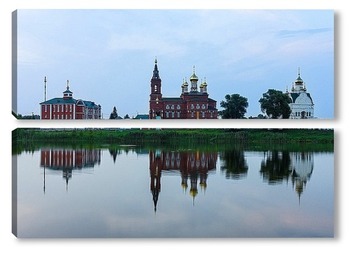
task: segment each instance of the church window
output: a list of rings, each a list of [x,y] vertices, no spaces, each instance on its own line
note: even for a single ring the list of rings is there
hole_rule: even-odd
[[[173,110],[174,109],[174,105],[171,105],[171,109]]]
[[[170,106],[168,105],[166,105],[166,109],[170,109]]]
[[[200,105],[198,103],[196,106],[197,109],[200,109]]]
[[[170,112],[172,113],[172,118],[174,118],[175,114],[175,112],[174,111]]]
[[[180,105],[177,105],[177,109],[180,110],[181,106],[180,108]]]
[[[205,104],[203,104],[202,107],[202,109],[205,109]]]
[[[205,113],[206,112],[202,111],[202,118],[205,118]]]
[[[191,105],[191,109],[194,109],[194,105],[192,103]]]
[[[178,111],[177,114],[177,118],[180,118],[180,111]]]

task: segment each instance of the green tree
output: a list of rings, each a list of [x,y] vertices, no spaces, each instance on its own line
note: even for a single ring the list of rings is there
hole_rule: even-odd
[[[244,118],[244,116],[247,110],[246,108],[248,107],[248,99],[238,94],[234,94],[230,95],[226,94],[225,99],[227,101],[221,101],[220,106],[225,109],[221,111],[219,111],[219,115],[221,115],[223,119],[239,119]]]
[[[117,119],[118,117],[117,111],[115,106],[114,105],[112,113],[110,114],[110,118],[108,119]]]
[[[267,114],[268,117],[275,119],[279,118],[288,119],[291,113],[291,110],[289,105],[291,102],[291,100],[289,96],[281,91],[276,90],[272,89],[270,89],[265,93],[264,93],[262,98],[260,98],[259,102],[261,106],[261,110],[262,112]]]

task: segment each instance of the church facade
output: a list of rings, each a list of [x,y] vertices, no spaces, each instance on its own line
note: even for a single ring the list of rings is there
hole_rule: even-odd
[[[198,78],[196,75],[194,69],[190,79],[190,86],[185,79],[181,86],[182,92],[180,97],[163,97],[162,92],[162,86],[156,59],[151,82],[151,89],[149,105],[149,119],[217,119],[218,113],[216,106],[216,101],[210,98],[207,89],[207,85],[206,81],[201,83],[198,91]]]
[[[300,68],[298,71],[298,76],[294,83],[293,84],[291,90],[286,92],[289,96],[290,97],[292,102],[289,105],[292,112],[291,111],[290,119],[310,119],[314,118],[314,105],[313,100],[311,96],[307,91],[306,86],[300,75]]]
[[[41,113],[41,119],[101,119],[101,105],[94,104],[95,102],[78,99],[73,99],[73,92],[69,88],[69,81],[67,81],[67,88],[63,93],[63,97],[57,98],[53,98],[40,103]]]

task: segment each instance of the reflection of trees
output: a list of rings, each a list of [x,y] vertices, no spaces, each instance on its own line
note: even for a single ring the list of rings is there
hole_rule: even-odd
[[[125,153],[125,155],[128,155],[130,151],[130,153],[136,153],[137,155],[144,154],[148,154],[148,149],[145,149],[141,147],[139,147],[135,145],[116,145],[118,146],[110,147],[109,146],[108,150],[113,159],[114,163],[116,162],[116,158],[123,153]]]
[[[260,172],[263,177],[263,180],[268,182],[270,184],[275,184],[280,183],[285,179],[289,180],[288,179],[291,173],[290,167],[291,165],[291,160],[290,155],[288,151],[270,151],[266,153],[264,157],[264,161],[261,163],[261,167]]]
[[[119,148],[109,148],[109,152],[113,159],[114,164],[116,161],[117,156],[121,154],[122,150]]]
[[[222,171],[226,171],[226,178],[239,179],[243,178],[247,175],[248,167],[244,156],[244,152],[241,150],[234,149],[232,150],[227,150],[221,153],[222,161],[221,169]]]

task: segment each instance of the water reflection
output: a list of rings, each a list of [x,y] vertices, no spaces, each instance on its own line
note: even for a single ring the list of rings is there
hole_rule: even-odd
[[[260,172],[262,176],[264,181],[268,182],[270,184],[275,184],[282,183],[284,179],[285,180],[289,181],[288,180],[291,175],[291,161],[290,152],[286,151],[267,151],[269,152],[264,152],[264,158],[262,162],[261,163],[261,167]]]
[[[47,169],[58,171],[62,171],[62,176],[66,182],[66,186],[68,189],[68,183],[72,176],[72,170],[80,170],[84,168],[89,168],[94,167],[95,164],[100,164],[101,160],[101,149],[80,149],[58,148],[42,148],[40,154],[41,152],[40,166],[44,168],[44,177],[45,179],[46,170]],[[45,191],[45,180],[44,181],[44,193]]]
[[[205,148],[195,149],[175,148],[161,149],[153,147],[115,146],[100,148],[44,148],[31,154],[17,155],[18,161],[17,195],[19,236],[92,237],[310,237],[333,235],[333,153],[291,152],[286,150],[254,151],[242,150],[235,148],[225,149]],[[51,192],[42,193],[43,179],[45,192],[45,177]],[[69,181],[69,193],[63,188],[64,180],[67,186]],[[68,218],[72,226],[62,227]],[[303,196],[301,206],[297,200],[297,196]]]
[[[307,182],[310,180],[313,171],[314,165],[314,157],[313,153],[303,152],[301,153],[291,153],[291,161],[292,181],[293,185],[300,199],[301,194],[302,194]]]
[[[145,149],[127,146],[127,147],[108,148],[115,164],[118,156],[124,153],[127,155],[130,152],[138,154],[149,154],[150,188],[152,194],[155,212],[157,209],[157,203],[161,187],[161,180],[162,172],[169,174],[181,176],[181,185],[185,192],[189,189],[189,193],[194,199],[198,193],[198,184],[201,189],[205,191],[207,187],[207,180],[209,171],[215,173],[218,156],[220,154],[220,170],[225,173],[227,179],[239,180],[247,177],[248,169],[247,159],[243,150],[235,149],[226,150],[221,153],[196,150],[175,151],[156,149]],[[313,152],[299,152],[279,151],[276,150],[272,151],[262,152],[263,155],[259,172],[263,181],[270,185],[275,185],[290,181],[298,195],[300,197],[312,175],[314,164],[314,159]],[[72,177],[73,170],[80,170],[84,168],[89,168],[101,163],[101,149],[78,149],[56,148],[42,148],[41,153],[40,166],[44,168],[44,179],[45,177],[45,169],[58,171],[62,171],[62,177],[65,179],[67,187],[69,181]]]
[[[155,212],[157,209],[157,203],[159,194],[161,190],[161,176],[162,172],[176,171],[180,173],[181,177],[181,186],[186,191],[188,187],[188,180],[190,183],[190,194],[194,199],[198,193],[198,181],[201,188],[206,189],[207,185],[208,171],[215,171],[217,159],[217,152],[185,151],[172,151],[150,150],[149,155],[150,183],[150,188],[153,198]]]
[[[247,176],[248,168],[248,167],[247,163],[245,159],[243,150],[235,149],[231,149],[225,151],[221,153],[222,164],[221,165],[221,170],[226,172],[226,178],[239,179],[240,179]]]
[[[264,158],[261,164],[261,168],[260,172],[262,176],[264,181],[268,182],[268,184],[276,184],[281,183],[284,181],[288,182],[291,179],[294,188],[300,198],[301,194],[302,194],[308,180],[310,180],[313,171],[314,161],[314,157],[312,152],[298,152],[276,151],[270,151],[264,154]]]

